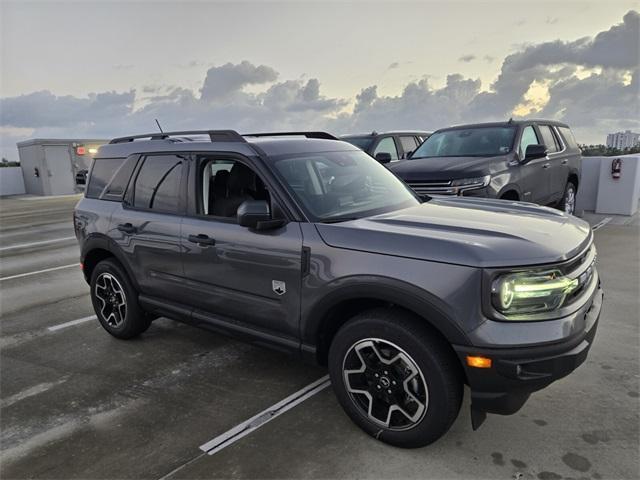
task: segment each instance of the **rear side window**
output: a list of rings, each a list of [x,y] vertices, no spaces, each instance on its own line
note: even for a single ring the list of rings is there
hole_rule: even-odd
[[[89,198],[99,198],[105,187],[109,184],[116,173],[125,160],[124,158],[102,158],[100,159],[95,159],[92,167],[88,185],[86,191],[85,196]]]
[[[133,195],[133,206],[137,208],[153,210],[158,212],[175,213],[179,212],[180,190],[184,161],[183,157],[172,155],[163,155],[161,156],[149,156],[145,158],[136,178]]]
[[[554,135],[549,126],[545,125],[540,125],[539,127],[541,134],[543,138],[543,142],[547,149],[549,153],[557,152],[559,149]]]
[[[414,151],[415,150],[417,146],[415,137],[411,136],[401,136],[400,139],[401,144],[405,153],[405,156],[409,153]]]
[[[566,145],[572,149],[577,149],[579,148],[574,136],[570,128],[566,127],[558,127],[558,129],[560,133],[563,138]]]

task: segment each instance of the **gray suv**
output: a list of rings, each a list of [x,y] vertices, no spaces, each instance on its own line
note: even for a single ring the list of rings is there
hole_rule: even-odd
[[[142,334],[159,315],[246,339],[328,366],[336,397],[354,422],[375,438],[400,447],[420,447],[436,440],[449,429],[461,407],[465,383],[470,387],[472,423],[475,430],[488,413],[512,414],[520,409],[531,393],[572,372],[586,358],[596,331],[603,295],[595,266],[596,252],[590,225],[565,213],[524,203],[461,197],[421,198],[388,170],[358,148],[322,132],[240,135],[233,130],[165,133],[119,138],[100,148],[92,164],[85,195],[74,210],[75,232],[80,244],[82,266],[99,322],[109,334],[124,340]]]
[[[555,207],[574,215],[576,195],[580,180],[581,152],[569,127],[563,123],[546,120],[532,120],[514,121],[487,123],[457,126],[438,130],[431,136],[411,155],[410,160],[393,164],[389,168],[404,180],[420,195],[457,195],[526,201]]]

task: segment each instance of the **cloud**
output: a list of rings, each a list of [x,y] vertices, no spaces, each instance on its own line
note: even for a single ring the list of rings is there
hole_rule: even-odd
[[[380,95],[378,85],[364,86],[354,98],[335,98],[324,95],[318,78],[305,78],[278,80],[279,74],[273,67],[248,62],[230,63],[209,68],[199,88],[147,85],[138,91],[90,93],[86,96],[60,96],[46,90],[12,97],[0,98],[0,124],[3,155],[9,147],[15,153],[15,141],[34,136],[107,137],[155,130],[154,118],[158,118],[165,129],[235,128],[240,131],[327,129],[336,133],[406,128],[417,129],[435,129],[457,123],[503,120],[519,114],[563,120],[573,127],[579,142],[602,142],[606,133],[621,129],[640,130],[639,98],[640,86],[638,39],[640,35],[640,14],[630,10],[621,22],[593,36],[565,42],[559,40],[520,46],[503,60],[497,78],[489,85],[483,86],[479,79],[468,78],[456,73],[448,75],[444,85],[436,84],[425,75],[408,82],[398,95]],[[482,59],[492,63],[495,58],[485,55]]]
[[[395,69],[399,67],[400,66],[399,62],[393,62],[386,68],[389,70]]]
[[[263,65],[255,66],[248,61],[244,61],[239,64],[228,63],[219,67],[212,67],[207,72],[201,92],[201,96],[202,100],[223,99],[231,97],[236,93],[241,91],[245,86],[252,85],[269,83],[275,81],[278,76],[278,72],[269,66]]]
[[[458,61],[462,62],[467,63],[471,62],[476,59],[476,56],[472,54],[467,54],[460,57],[459,57]]]

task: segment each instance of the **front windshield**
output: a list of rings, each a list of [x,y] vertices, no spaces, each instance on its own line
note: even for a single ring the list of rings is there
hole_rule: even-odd
[[[373,141],[373,137],[371,136],[361,137],[342,137],[341,139],[365,151],[370,147]]]
[[[511,151],[516,131],[516,126],[500,126],[496,127],[481,127],[447,130],[434,133],[414,152],[411,159],[434,157],[458,157],[481,156],[495,156],[507,154]]]
[[[364,217],[383,213],[420,204],[420,202],[410,189],[384,166],[363,152],[350,150],[344,151],[289,155],[275,158],[274,163],[276,172],[292,195],[314,221],[332,222]]]

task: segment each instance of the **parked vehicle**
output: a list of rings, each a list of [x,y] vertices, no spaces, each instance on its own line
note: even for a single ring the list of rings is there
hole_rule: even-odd
[[[396,161],[408,158],[424,140],[430,136],[431,132],[423,131],[392,131],[379,133],[375,131],[368,134],[356,134],[342,135],[340,139],[348,142],[358,147],[382,163],[396,162]]]
[[[565,123],[543,120],[510,121],[506,122],[477,124],[458,126],[438,130],[414,152],[410,160],[392,165],[390,169],[404,180],[420,195],[458,195],[516,200],[554,206],[570,214],[575,214],[575,202],[580,180],[581,152],[569,127]]]
[[[100,148],[93,163],[85,194],[74,211],[75,232],[79,241],[81,263],[99,322],[109,334],[124,340],[142,334],[158,315],[234,335],[327,365],[338,400],[354,422],[375,438],[400,447],[418,447],[435,441],[449,429],[461,407],[465,382],[470,388],[473,428],[480,426],[487,412],[510,415],[519,410],[531,393],[568,374],[584,362],[595,336],[603,295],[595,265],[596,251],[590,226],[578,218],[529,204],[461,197],[434,197],[424,202],[388,169],[354,146],[321,132],[241,135],[233,131],[163,133],[119,138]]]

